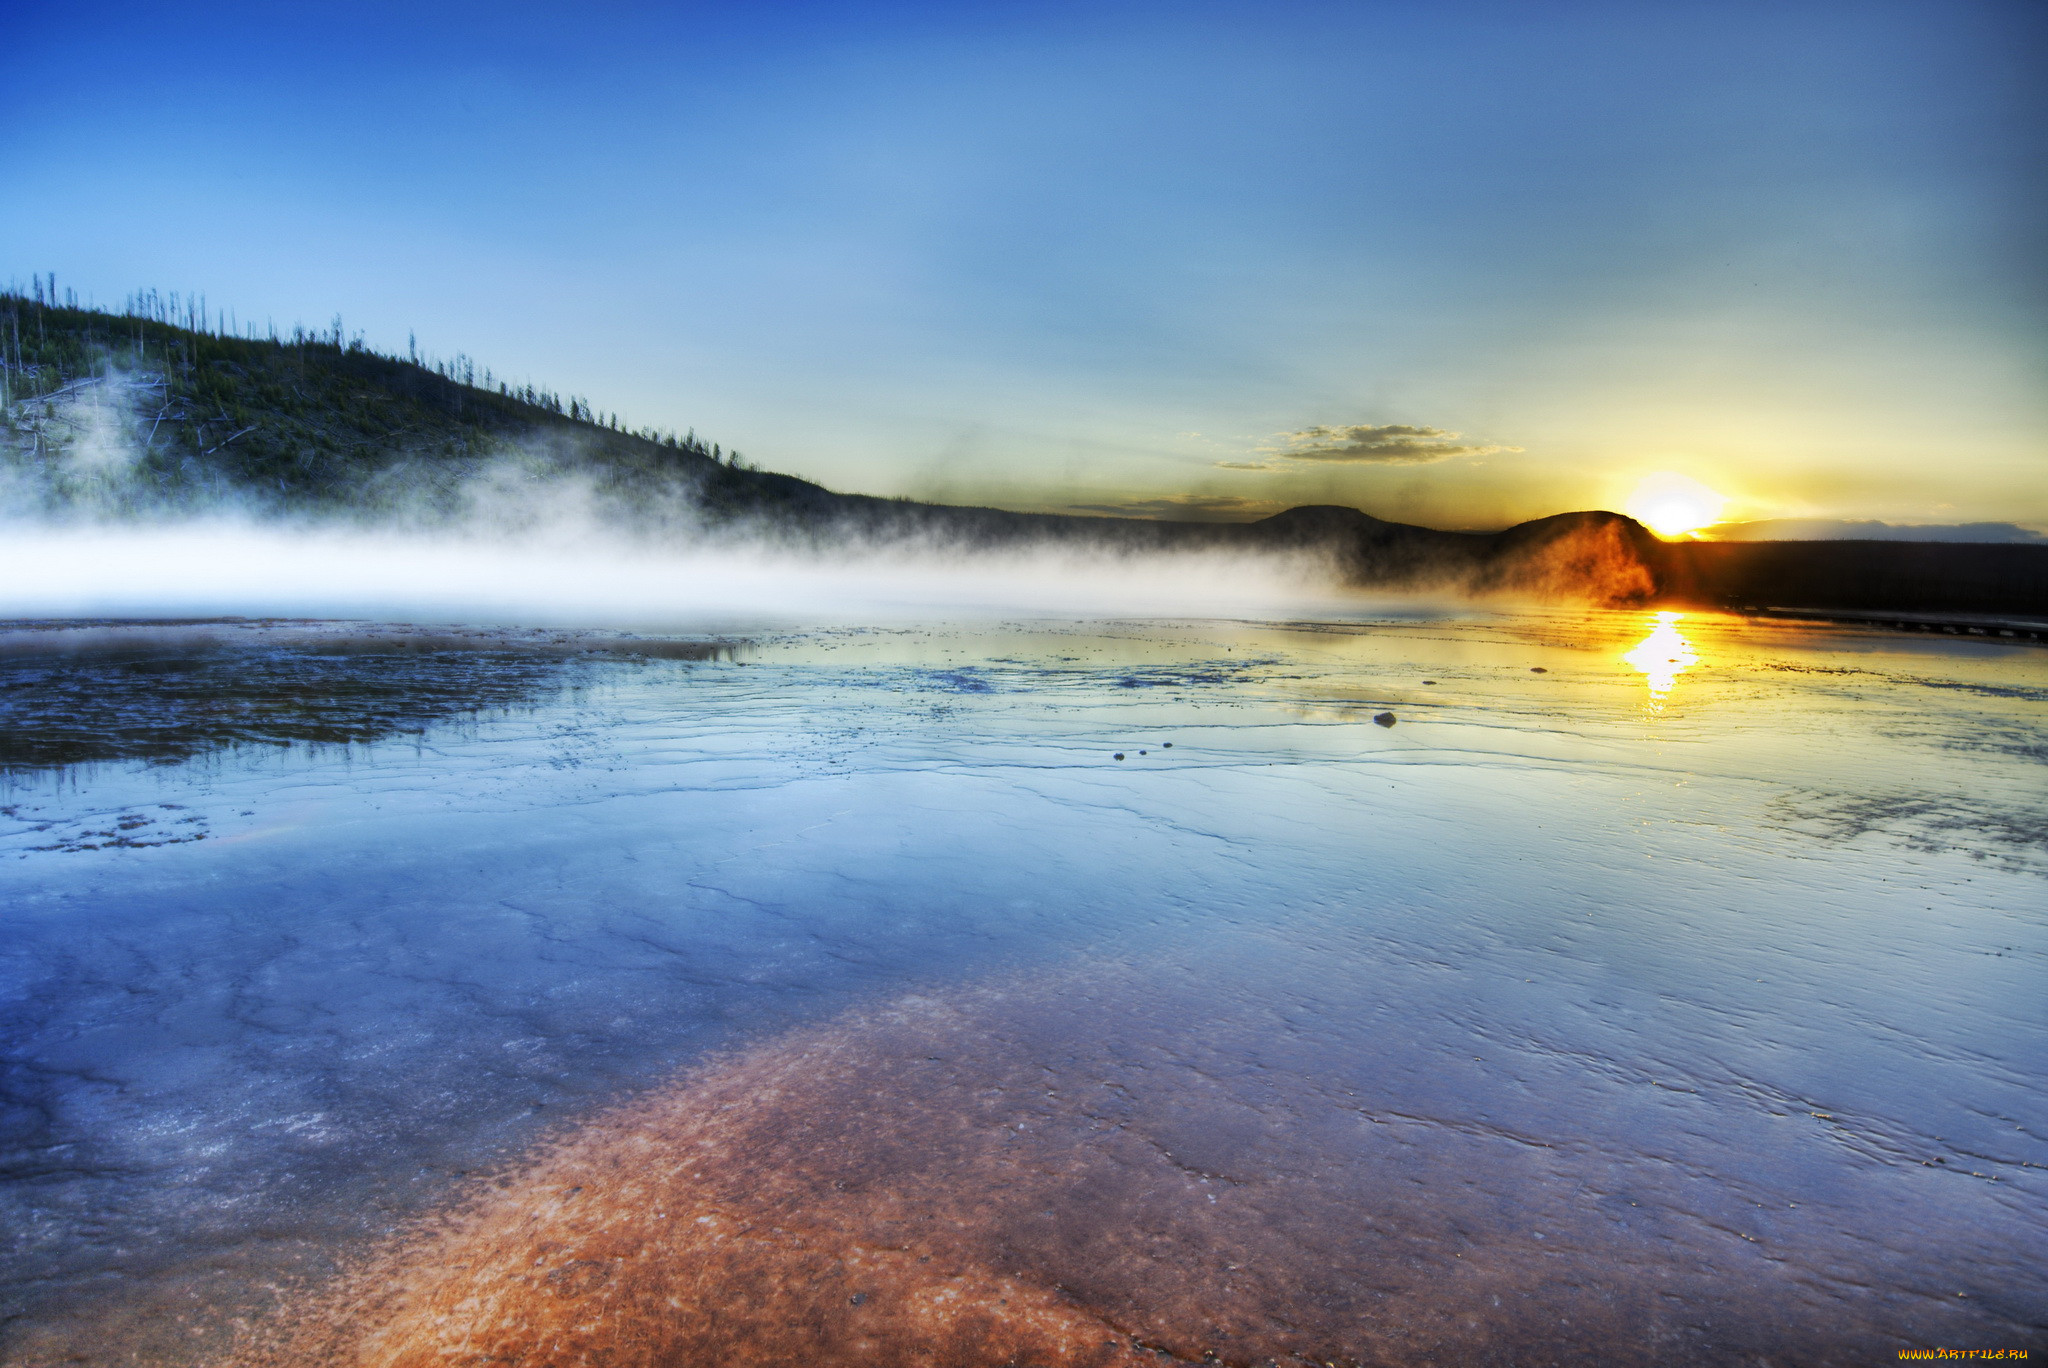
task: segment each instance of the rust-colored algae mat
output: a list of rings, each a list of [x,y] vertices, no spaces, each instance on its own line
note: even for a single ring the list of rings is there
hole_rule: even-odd
[[[913,999],[748,1048],[579,1126],[439,1220],[417,1227],[275,1320],[246,1329],[228,1361],[237,1365],[605,1365],[1082,1365],[1184,1361],[1238,1364],[1707,1363],[1810,1345],[1795,1362],[1834,1362],[1823,1346],[1854,1347],[1806,1318],[1760,1260],[1736,1267],[1682,1240],[1661,1253],[1578,1200],[1570,1164],[1544,1144],[1407,1123],[1319,1090],[1285,1065],[1251,1062],[1246,1020],[1187,1020],[1184,1002],[1135,1008],[1112,978],[1055,992],[983,990]]]

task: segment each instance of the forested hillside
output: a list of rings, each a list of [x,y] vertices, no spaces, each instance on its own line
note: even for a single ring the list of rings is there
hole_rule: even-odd
[[[83,308],[40,289],[0,296],[0,430],[17,495],[55,508],[81,502],[104,512],[190,506],[225,497],[271,509],[365,511],[443,501],[488,464],[514,456],[539,473],[575,469],[595,476],[622,495],[659,486],[684,489],[708,516],[809,503],[825,492],[803,481],[747,469],[739,456],[690,435],[625,430],[581,400],[499,380],[464,356],[441,362],[379,354],[335,325],[326,333],[254,336],[207,314],[201,302],[149,294],[133,297],[121,312]]]

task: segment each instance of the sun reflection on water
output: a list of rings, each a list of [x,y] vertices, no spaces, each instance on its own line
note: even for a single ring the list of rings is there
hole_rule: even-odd
[[[1654,614],[1652,631],[1621,658],[1645,675],[1649,696],[1647,707],[1652,711],[1661,711],[1679,675],[1700,661],[1688,640],[1678,631],[1677,623],[1685,616],[1680,612],[1661,611]]]

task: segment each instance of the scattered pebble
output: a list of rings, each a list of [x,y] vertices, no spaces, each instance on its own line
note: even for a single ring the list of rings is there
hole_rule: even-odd
[[[1421,684],[1428,686],[1433,686],[1438,682],[1434,680],[1423,680]]]
[[[1381,727],[1390,728],[1396,724],[1396,716],[1390,712],[1382,712],[1373,717],[1373,722]]]
[[[1547,673],[1547,669],[1544,667],[1531,667],[1530,672],[1540,674]]]
[[[1162,748],[1172,748],[1174,743],[1169,741],[1162,744]]]
[[[1125,755],[1121,752],[1116,752],[1113,757],[1116,761],[1121,761],[1125,759]]]

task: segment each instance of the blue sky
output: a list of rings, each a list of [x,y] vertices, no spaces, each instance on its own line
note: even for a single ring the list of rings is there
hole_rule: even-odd
[[[383,347],[467,352],[496,371],[582,394],[631,423],[684,427],[840,488],[1040,507],[1203,507],[1228,516],[1317,500],[1448,526],[1486,526],[1573,507],[1623,505],[1646,477],[1684,476],[1730,498],[1725,516],[2048,523],[2048,254],[2044,254],[2044,10],[2033,4],[1204,4],[224,5],[73,7],[12,4],[10,80],[0,90],[0,276],[46,271],[105,302],[139,286],[198,291],[245,319],[344,323]]]

